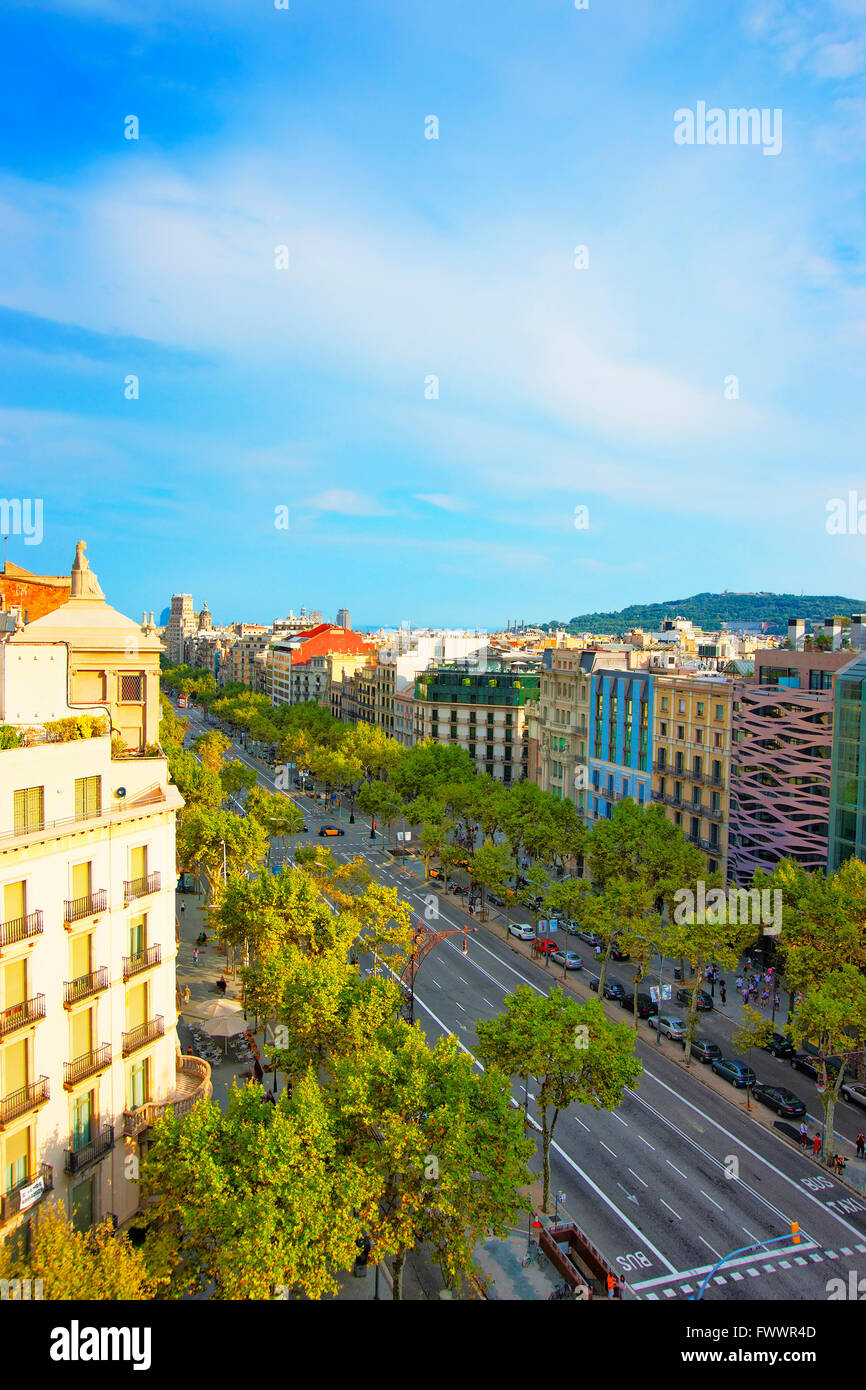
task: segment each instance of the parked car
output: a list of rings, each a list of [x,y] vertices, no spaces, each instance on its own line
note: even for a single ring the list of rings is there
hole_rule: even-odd
[[[788,1059],[792,1058],[795,1054],[795,1048],[793,1043],[789,1037],[777,1032],[773,1032],[765,1045],[765,1049],[777,1058]]]
[[[820,1080],[822,1073],[819,1059],[815,1053],[805,1052],[795,1053],[791,1058],[791,1064],[794,1069],[815,1080]],[[825,1058],[827,1075],[832,1075],[837,1072],[842,1063],[840,1058],[836,1056],[829,1056]]]
[[[752,1086],[752,1094],[759,1100],[773,1110],[779,1115],[786,1118],[798,1118],[806,1114],[806,1106],[799,1098],[788,1089],[763,1083],[757,1083]]]
[[[614,1001],[620,1002],[623,998],[625,993],[624,988],[618,981],[612,980],[606,980],[601,997]],[[598,993],[599,982],[597,978],[590,982],[590,989]]]
[[[563,919],[560,924],[564,932],[572,936],[580,936],[580,928],[579,924],[571,920]]]
[[[551,960],[557,964],[564,965],[567,970],[577,970],[582,968],[583,963],[581,958],[575,951],[559,948],[552,953]]]
[[[331,825],[322,825],[318,831],[318,836],[341,836],[345,834],[344,828],[339,827],[335,827]]]
[[[538,952],[545,955],[553,955],[559,949],[557,941],[553,939],[542,937],[537,940],[536,945]]]
[[[595,946],[604,944],[602,938],[598,933],[589,930],[579,929],[576,934],[582,940],[594,948]]]
[[[488,890],[487,895],[487,901],[497,906],[503,906],[504,902],[502,898],[496,894]]]
[[[705,1064],[712,1062],[715,1058],[721,1058],[722,1054],[721,1049],[718,1044],[707,1039],[696,1037],[692,1039],[691,1056]],[[685,1035],[681,1041],[685,1049]]]
[[[745,1088],[754,1085],[756,1081],[756,1073],[742,1059],[721,1057],[713,1059],[711,1066],[713,1072],[727,1080],[737,1088]]]
[[[678,1017],[666,1014],[655,1017],[649,1016],[648,1023],[649,1028],[657,1028],[662,1036],[666,1036],[672,1040],[681,1041],[684,1036],[685,1030],[683,1021]]]
[[[866,1085],[859,1083],[845,1083],[841,1089],[841,1094],[845,1100],[866,1108]]]
[[[508,930],[510,934],[523,941],[535,941],[535,930],[529,923],[513,923],[509,925]]]
[[[637,1009],[639,1019],[645,1019],[658,1014],[658,1006],[647,993],[638,992]],[[634,1012],[634,991],[623,994],[620,1001],[622,1008]]]
[[[699,989],[696,1007],[698,1011],[709,1011],[713,1009],[713,1001],[710,995],[705,991]],[[693,990],[685,986],[677,989],[675,997],[678,1002],[686,1005],[690,1005]]]
[[[610,954],[612,959],[618,962],[628,961],[630,958],[629,952],[621,950],[617,947],[612,947]]]

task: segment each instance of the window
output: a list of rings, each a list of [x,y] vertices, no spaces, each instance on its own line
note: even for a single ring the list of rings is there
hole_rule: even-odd
[[[142,954],[146,950],[147,938],[147,914],[131,919],[128,926],[128,954],[132,957]]]
[[[678,699],[678,713],[685,714],[686,710],[686,703],[684,699]]]
[[[722,721],[724,718],[724,707],[720,704],[715,704],[714,714],[715,720]]]
[[[147,875],[147,846],[140,846],[130,850],[130,878],[134,881],[144,879]]]
[[[665,737],[667,736],[667,722],[660,722],[660,736]]]
[[[44,786],[39,786],[14,791],[14,828],[16,834],[25,833],[29,831],[44,829]]]
[[[695,742],[702,745],[703,741],[704,730],[700,728],[695,728]]]
[[[30,1131],[26,1129],[7,1139],[5,1147],[4,1184],[3,1191],[7,1192],[25,1183],[29,1176]]]
[[[668,697],[664,696],[661,699],[661,712],[667,712],[669,706],[668,701]]]
[[[75,779],[75,810],[76,820],[101,815],[101,776],[96,776]]]
[[[122,674],[119,679],[119,702],[141,703],[143,699],[144,680],[142,674]]]
[[[697,710],[697,717],[702,718],[704,715],[704,702],[699,701],[696,706]]]
[[[3,888],[3,919],[6,924],[20,920],[26,915],[25,902],[25,881],[21,880],[7,885]]]
[[[76,1097],[72,1104],[72,1122],[71,1129],[72,1147],[75,1152],[79,1151],[88,1145],[93,1137],[95,1113],[94,1100],[94,1092],[90,1091]]]
[[[676,734],[678,740],[685,740],[685,725],[677,725],[677,736]]]

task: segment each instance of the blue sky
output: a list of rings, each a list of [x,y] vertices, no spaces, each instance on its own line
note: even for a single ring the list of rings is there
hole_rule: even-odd
[[[344,604],[358,623],[504,624],[509,617],[543,620],[711,589],[866,594],[865,536],[826,533],[827,502],[854,489],[866,504],[866,246],[864,242],[866,0],[691,2],[505,0],[291,0],[288,12],[258,0],[67,0],[6,2],[0,24],[5,63],[0,105],[0,445],[3,496],[44,498],[42,545],[9,539],[9,557],[33,570],[66,571],[81,536],[111,603],[135,615],[188,590],[220,619],[269,620],[303,604],[332,616]],[[676,145],[674,111],[708,107],[781,109],[783,144],[777,157],[750,145]],[[124,139],[126,116],[138,117],[139,140]],[[127,376],[139,377],[139,399],[124,397]],[[439,119],[439,139],[425,139],[426,117]],[[275,247],[288,247],[288,269],[275,268]],[[577,506],[588,507],[588,528],[574,528]],[[575,269],[575,246],[588,248],[587,268]]]

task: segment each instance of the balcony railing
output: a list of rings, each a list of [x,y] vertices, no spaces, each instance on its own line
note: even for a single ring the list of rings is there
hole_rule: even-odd
[[[157,1016],[133,1029],[122,1034],[122,1046],[123,1056],[127,1057],[149,1043],[164,1035],[164,1016]]]
[[[700,844],[701,849],[710,854],[715,855],[721,855],[724,850],[720,842],[702,838],[701,837]]]
[[[85,1167],[103,1157],[113,1149],[115,1142],[113,1125],[108,1124],[104,1126],[89,1143],[82,1145],[72,1145],[65,1151],[65,1171],[69,1174],[75,1174]]]
[[[158,871],[145,876],[124,882],[124,900],[127,905],[132,901],[140,897],[160,891],[161,883],[161,876]]]
[[[69,925],[85,918],[91,917],[106,911],[108,906],[108,897],[107,890],[100,890],[94,893],[83,895],[71,900],[64,900],[64,925]]]
[[[21,1116],[47,1102],[49,1098],[49,1081],[47,1076],[42,1076],[35,1081],[19,1089],[0,1099],[0,1129]]]
[[[111,1048],[109,1044],[102,1044],[97,1048],[82,1055],[70,1062],[64,1063],[64,1088],[69,1089],[84,1080],[107,1068],[111,1063]]]
[[[39,910],[26,915],[0,924],[0,949],[4,948],[35,937],[43,933],[43,913]]]
[[[210,1097],[212,1090],[210,1078],[211,1070],[208,1063],[198,1058],[182,1056],[177,1064],[180,1075],[194,1077],[198,1084],[188,1092],[159,1102],[148,1102],[138,1108],[123,1112],[123,1137],[136,1138],[165,1114],[169,1107],[173,1109],[175,1116],[181,1118],[187,1115],[199,1099]]]
[[[161,963],[161,945],[155,944],[133,955],[123,957],[123,977],[125,981]]]
[[[54,1188],[52,1165],[44,1163],[39,1166],[39,1171],[36,1177],[28,1177],[7,1190],[0,1198],[0,1223],[6,1222],[23,1210],[27,1210]]]
[[[69,1007],[108,988],[109,984],[109,973],[107,967],[103,967],[95,971],[72,980],[64,982],[64,1006]]]
[[[704,809],[704,814],[712,819],[721,821],[724,817],[724,813],[721,807],[715,807],[709,806]]]
[[[45,996],[41,994],[10,1007],[0,1013],[0,1039],[45,1017]]]

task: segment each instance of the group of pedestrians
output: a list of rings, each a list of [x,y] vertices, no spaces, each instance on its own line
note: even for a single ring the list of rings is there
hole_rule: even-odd
[[[771,965],[764,971],[758,970],[753,972],[751,958],[747,956],[744,971],[736,978],[736,990],[742,997],[744,1005],[754,1004],[766,1009],[772,998],[775,1011],[780,1008],[781,1000],[779,992],[774,980],[774,970]]]

